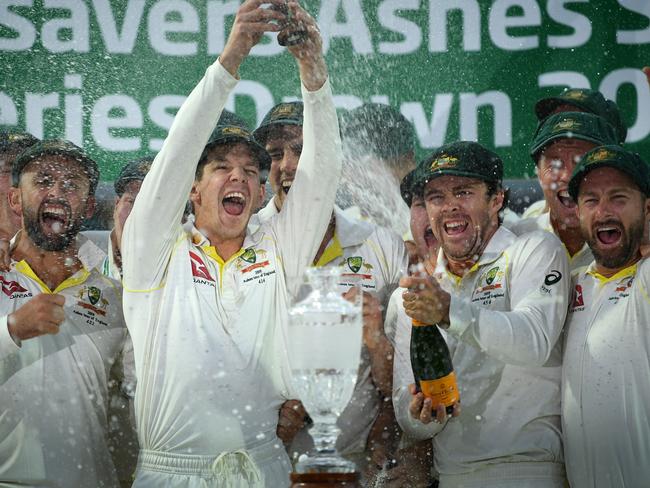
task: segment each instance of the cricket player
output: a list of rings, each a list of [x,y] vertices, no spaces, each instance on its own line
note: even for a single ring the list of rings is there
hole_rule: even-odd
[[[420,186],[434,235],[441,246],[433,277],[407,277],[402,279],[404,313],[396,327],[409,328],[411,320],[437,325],[445,330],[460,393],[462,412],[455,418],[447,419],[443,405],[434,405],[414,389],[406,345],[396,352],[395,378],[403,378],[393,385],[396,415],[406,433],[418,439],[433,438],[434,461],[441,487],[563,487],[565,483],[560,422],[561,351],[558,342],[566,315],[569,287],[569,270],[565,252],[557,238],[548,232],[536,231],[518,237],[498,223],[504,196],[502,188],[503,165],[499,156],[475,142],[458,142],[443,146],[420,163],[415,181]]]
[[[538,120],[538,129],[550,115],[566,112],[583,112],[593,114],[604,118],[615,130],[615,143],[624,144],[627,134],[627,128],[621,117],[620,111],[616,103],[604,97],[600,92],[594,90],[581,88],[566,88],[556,96],[543,98],[537,101],[534,110]],[[545,198],[530,205],[523,213],[523,219],[537,217],[549,211],[549,201]],[[544,190],[542,178],[537,174]]]
[[[433,274],[439,246],[433,234],[422,196],[413,191],[413,183],[417,170],[413,170],[404,177],[400,185],[401,197],[410,209],[410,230],[417,253],[417,261],[409,267],[412,272]],[[402,435],[399,449],[395,456],[394,467],[384,473],[384,486],[430,486],[432,482],[432,446],[429,440],[415,440],[406,435]],[[410,350],[411,327],[397,327],[398,321],[409,324],[410,320],[405,316],[402,297],[404,289],[398,287],[391,295],[386,313],[385,328],[389,337],[395,337],[393,342],[395,354],[402,355]],[[410,361],[410,357],[396,357],[394,361],[394,371],[393,384],[408,384],[414,381],[410,367],[402,367]],[[394,375],[408,375],[405,380]],[[399,314],[404,316],[398,319]]]
[[[103,273],[121,281],[122,274],[121,241],[125,223],[130,213],[143,181],[153,161],[153,157],[147,156],[128,162],[121,170],[114,183],[114,188],[116,195],[113,214],[114,226],[109,235],[108,249],[107,256],[102,265]]]
[[[294,1],[287,3],[293,19],[308,34],[305,41],[288,49],[298,62],[305,107],[301,161],[292,191],[281,214],[262,225],[254,234],[247,232],[248,219],[263,197],[265,174],[271,164],[268,154],[241,125],[215,125],[230,93],[237,83],[239,67],[264,32],[277,32],[288,19],[283,13],[263,7],[264,3],[282,4],[284,0],[247,0],[240,6],[224,50],[180,108],[166,140],[142,184],[122,236],[122,250],[125,315],[133,337],[138,378],[135,403],[140,453],[134,487],[188,486],[289,486],[290,461],[276,433],[280,405],[289,397],[284,332],[290,297],[317,251],[330,219],[340,170],[340,142],[338,125],[316,22]],[[180,223],[188,193],[192,202],[195,219],[183,228]]]
[[[538,178],[543,191],[548,211],[537,216],[524,219],[511,227],[515,234],[541,229],[554,233],[562,242],[568,255],[570,266],[572,270],[589,265],[594,258],[581,232],[576,212],[575,203],[568,194],[568,184],[577,162],[588,150],[603,144],[614,144],[616,140],[615,128],[603,118],[590,113],[576,112],[561,112],[550,116],[541,123],[532,140],[530,154],[536,165]]]
[[[0,133],[0,239],[10,240],[21,227],[20,215],[15,214],[10,208],[8,198],[8,194],[12,184],[11,176],[12,166],[16,158],[21,152],[30,147],[39,140],[27,132],[1,130]]]
[[[11,242],[11,270],[0,272],[0,457],[0,483],[4,486],[23,486],[67,488],[119,487],[117,478],[107,443],[108,374],[128,338],[122,312],[121,291],[119,283],[102,275],[100,266],[105,254],[91,242],[77,235],[82,223],[94,210],[94,194],[99,176],[97,164],[70,141],[48,140],[34,144],[18,156],[13,165],[9,200],[12,210],[22,217],[22,229]],[[126,376],[134,376],[132,369]]]
[[[383,313],[389,297],[407,266],[407,254],[402,239],[392,231],[351,217],[336,206],[313,263],[317,266],[340,267],[344,270],[340,288],[341,293],[347,292],[355,281],[359,281],[364,292],[364,341],[358,378],[351,401],[341,414],[337,422],[341,432],[337,440],[337,450],[356,463],[361,472],[367,471],[369,458],[383,450],[381,437],[369,441],[369,434],[386,397],[390,398],[392,387],[392,364],[393,348],[383,329]],[[268,221],[282,211],[295,180],[303,146],[303,102],[280,103],[269,111],[254,134],[256,139],[264,145],[271,158],[269,178],[275,197],[251,219],[253,225]],[[292,403],[284,409],[280,419],[280,428],[292,417],[296,406]],[[309,443],[300,440],[291,447],[290,452],[304,453]],[[383,466],[386,459],[378,463]]]
[[[574,294],[567,318],[564,356],[562,413],[567,472],[571,487],[646,487],[650,478],[650,467],[646,461],[650,456],[650,391],[649,378],[650,336],[647,326],[650,322],[650,261],[641,257],[640,246],[644,237],[644,228],[650,214],[650,168],[639,156],[613,145],[594,148],[585,154],[575,170],[569,184],[569,193],[577,201],[580,226],[595,258],[589,267],[574,278]]]

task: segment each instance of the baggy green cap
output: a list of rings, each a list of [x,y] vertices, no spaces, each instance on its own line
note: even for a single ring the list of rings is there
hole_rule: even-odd
[[[460,176],[478,179],[488,182],[500,183],[503,178],[503,162],[497,154],[476,142],[468,141],[460,141],[442,146],[420,162],[413,177],[412,189],[419,193],[428,182],[438,177],[446,175]]]
[[[539,124],[532,141],[530,153],[531,157],[537,162],[540,151],[554,141],[561,139],[578,139],[588,141],[598,145],[617,144],[617,139],[614,128],[603,118],[593,114],[584,112],[561,112],[548,117]]]
[[[154,158],[153,156],[147,156],[129,162],[123,167],[114,183],[114,188],[117,195],[120,196],[124,193],[126,185],[132,181],[143,181],[146,175],[149,171],[153,162]]]
[[[21,152],[30,147],[39,141],[38,139],[28,132],[9,130],[0,130],[0,152],[7,152],[16,150]]]
[[[378,158],[389,159],[414,151],[415,139],[415,132],[413,126],[401,113],[398,109],[390,105],[375,103],[368,103],[341,115],[340,120],[341,133],[344,144],[354,152],[374,154]]]
[[[558,106],[565,105],[570,105],[582,111],[600,116],[606,120],[614,127],[617,137],[616,143],[620,144],[624,143],[627,135],[627,128],[621,117],[620,111],[616,103],[611,100],[606,99],[600,92],[590,89],[574,88],[564,89],[558,96],[540,99],[535,106],[535,111],[537,118],[541,121],[548,117]]]
[[[258,128],[254,132],[254,137],[260,144],[265,145],[270,129],[277,126],[288,125],[303,126],[303,102],[296,101],[294,102],[284,102],[276,105],[266,114]]]
[[[224,110],[204,149],[201,159],[205,157],[209,148],[230,142],[243,142],[251,149],[258,159],[260,170],[269,170],[271,163],[271,159],[263,146],[258,143],[242,118],[228,111]]]
[[[575,168],[570,181],[568,189],[570,195],[576,202],[578,195],[580,186],[584,178],[589,172],[602,167],[611,167],[625,173],[637,184],[639,188],[646,196],[650,196],[650,167],[638,154],[627,151],[617,145],[607,145],[596,147],[584,154],[577,166]]]
[[[26,166],[33,161],[49,155],[59,155],[76,161],[85,171],[90,183],[90,195],[94,194],[99,180],[99,171],[97,163],[84,152],[83,149],[69,141],[58,139],[51,139],[38,142],[21,153],[16,159],[12,168],[12,178],[13,186],[18,187],[21,175]]]
[[[415,168],[406,175],[404,177],[400,183],[400,193],[404,201],[410,209],[414,194],[414,185],[413,185],[416,176],[417,168]]]

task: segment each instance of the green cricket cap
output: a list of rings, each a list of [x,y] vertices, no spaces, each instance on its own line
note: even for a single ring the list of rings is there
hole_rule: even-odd
[[[122,196],[128,183],[132,181],[143,181],[146,175],[149,171],[154,160],[154,156],[144,156],[146,157],[139,158],[129,162],[122,168],[114,183],[114,188],[117,195]]]
[[[420,161],[413,177],[412,187],[414,191],[420,192],[428,182],[438,177],[448,175],[479,179],[489,183],[500,183],[503,178],[503,162],[497,154],[476,142],[468,141],[460,141],[442,146],[427,157]]]
[[[624,144],[627,134],[627,128],[621,117],[620,111],[616,103],[611,100],[606,99],[600,92],[590,89],[572,88],[564,89],[558,96],[540,99],[535,106],[535,110],[538,120],[542,121],[550,115],[558,107],[562,105],[568,105],[574,107],[580,111],[594,114],[602,117],[610,123],[615,129],[617,136],[617,144]]]
[[[292,102],[284,102],[276,105],[266,114],[258,128],[254,132],[254,137],[260,144],[265,145],[270,130],[275,127],[285,125],[303,126],[303,115],[304,107],[303,102],[297,101]]]
[[[400,193],[404,201],[410,209],[414,194],[414,183],[416,175],[417,167],[404,176],[404,177],[400,183]]]
[[[540,151],[553,142],[560,139],[578,139],[588,141],[600,145],[617,144],[617,137],[613,126],[600,116],[584,112],[563,112],[552,115],[540,122],[531,143],[530,156],[537,162]]]
[[[28,132],[9,130],[0,130],[0,152],[4,152],[15,151],[22,152],[39,141],[38,139]]]
[[[637,184],[639,188],[646,196],[650,196],[650,167],[638,154],[627,151],[620,146],[616,145],[605,145],[594,148],[583,155],[573,172],[568,189],[570,196],[577,201],[578,193],[584,178],[589,172],[595,169],[603,167],[611,167],[625,173]]]
[[[231,142],[243,142],[250,148],[257,158],[261,170],[269,170],[271,162],[270,157],[263,146],[256,140],[245,122],[242,118],[231,112],[224,110],[204,149],[201,160],[207,155],[207,152],[212,146],[224,144]]]
[[[69,141],[58,139],[51,139],[37,142],[21,153],[16,159],[12,168],[12,178],[13,186],[17,187],[19,185],[20,177],[26,166],[33,161],[41,159],[47,156],[62,156],[75,161],[84,169],[89,179],[90,185],[90,195],[94,194],[99,180],[99,169],[97,163],[84,152],[83,149]]]
[[[370,153],[382,159],[390,159],[414,151],[415,141],[415,131],[411,122],[406,119],[397,108],[389,105],[376,103],[368,103],[341,115],[340,120],[342,139],[346,146],[354,152],[364,153]]]

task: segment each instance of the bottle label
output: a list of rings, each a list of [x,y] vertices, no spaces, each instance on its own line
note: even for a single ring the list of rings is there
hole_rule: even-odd
[[[435,380],[420,380],[420,388],[426,398],[432,399],[432,404],[434,408],[439,404],[445,405],[445,407],[452,406],[455,402],[459,401],[459,395],[456,377],[454,370],[450,374]]]

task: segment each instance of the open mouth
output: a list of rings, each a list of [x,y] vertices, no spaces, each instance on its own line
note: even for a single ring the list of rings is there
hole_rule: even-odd
[[[45,205],[40,214],[40,218],[41,222],[45,227],[50,229],[54,233],[62,233],[67,227],[69,221],[70,213],[64,206],[54,205]]]
[[[606,246],[610,246],[618,244],[621,239],[622,235],[621,229],[617,226],[611,225],[604,225],[596,228],[596,234],[598,241],[602,244]]]
[[[443,226],[445,231],[447,235],[452,236],[460,235],[464,233],[468,226],[468,222],[464,220],[454,220],[452,221],[445,222]]]
[[[426,246],[430,249],[435,247],[437,244],[437,240],[434,235],[430,226],[428,227],[427,227],[424,233],[424,238]]]
[[[286,180],[281,183],[281,191],[286,195],[287,195],[292,185],[293,181],[294,180]]]
[[[231,192],[226,194],[222,201],[222,204],[226,212],[230,215],[237,216],[241,215],[244,211],[246,203],[246,198],[243,193],[237,192]]]
[[[576,204],[570,196],[567,190],[562,190],[557,193],[557,197],[558,201],[562,204],[562,206],[568,209],[574,209],[576,206]]]

